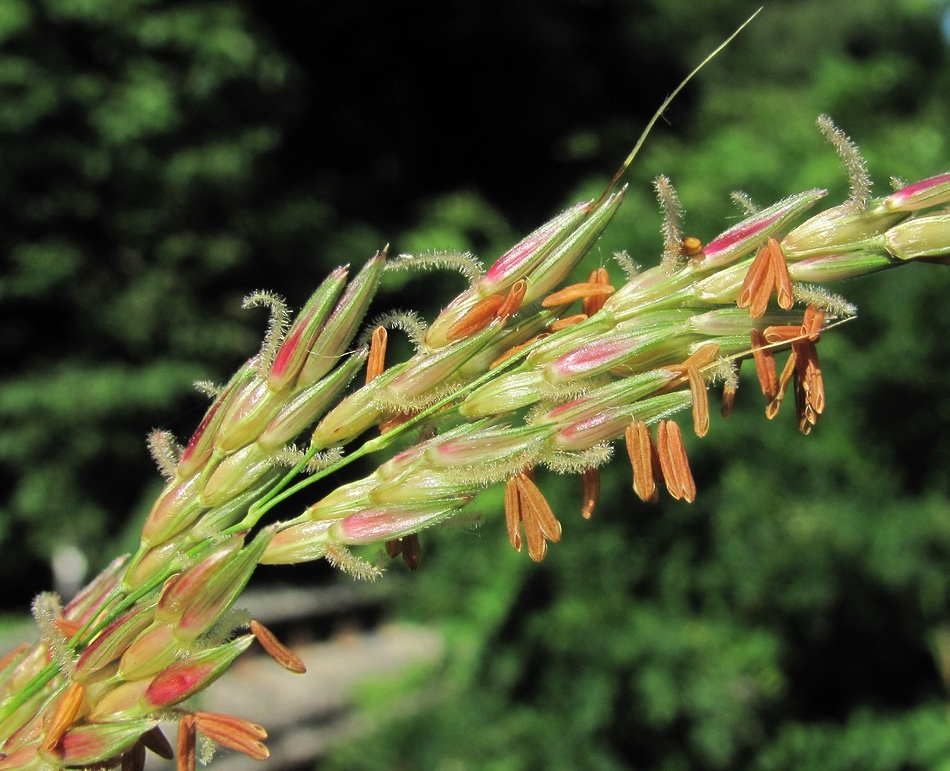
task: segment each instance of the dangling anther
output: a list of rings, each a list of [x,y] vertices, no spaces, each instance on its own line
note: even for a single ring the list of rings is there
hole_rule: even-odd
[[[793,288],[784,253],[780,244],[775,238],[770,238],[757,252],[741,286],[737,304],[739,308],[749,308],[751,318],[758,318],[765,314],[773,288],[776,293],[779,306],[787,310],[792,308],[794,304]]]
[[[664,479],[669,493],[676,499],[682,499],[692,503],[696,496],[696,487],[693,479],[681,433],[678,424],[670,420],[660,420],[657,426],[657,448]]]
[[[751,347],[757,375],[763,394],[766,398],[767,402],[771,403],[775,398],[778,392],[778,382],[774,354],[761,331],[754,328],[751,332]]]
[[[276,662],[289,671],[298,674],[306,673],[306,666],[297,654],[287,646],[282,643],[271,630],[256,620],[251,620],[250,625],[251,632],[264,649]]]
[[[805,310],[802,326],[802,334],[806,336],[809,341],[816,342],[819,338],[825,314],[823,310],[813,305],[808,305]]]
[[[633,473],[633,490],[640,499],[646,502],[656,502],[658,498],[658,488],[656,482],[658,476],[662,481],[662,472],[659,460],[658,452],[646,423],[634,419],[626,429],[625,436],[626,446]]]
[[[769,238],[767,244],[772,265],[778,305],[785,310],[790,310],[794,304],[794,297],[792,284],[785,255],[780,243],[774,238]]]
[[[187,714],[182,716],[179,721],[177,745],[177,771],[196,771],[196,735],[195,720],[193,714]]]
[[[705,381],[702,374],[702,369],[708,366],[716,359],[720,347],[714,343],[705,343],[698,348],[681,364],[669,368],[685,374],[691,391],[694,430],[697,436],[701,437],[705,436],[709,428],[709,412],[708,395]]]
[[[774,280],[772,263],[767,247],[763,246],[757,252],[748,270],[741,286],[737,304],[740,309],[749,308],[751,318],[757,318],[763,315],[767,307],[769,297],[771,293]]]
[[[708,395],[705,381],[700,371],[697,367],[690,365],[687,369],[687,374],[691,395],[694,432],[699,437],[703,437],[708,433],[710,420],[709,413]]]
[[[170,743],[159,726],[156,726],[145,733],[139,738],[143,745],[154,754],[163,759],[170,760],[174,758],[174,751]]]
[[[802,337],[803,333],[803,327],[791,325],[774,325],[765,328],[763,335],[767,343],[772,344],[789,343]]]
[[[600,474],[599,469],[595,468],[585,470],[581,475],[582,483],[582,500],[581,513],[583,518],[590,519],[593,513],[600,495]]]
[[[121,771],[144,771],[146,756],[146,748],[141,738],[132,745],[132,747],[121,754]]]
[[[220,713],[199,711],[194,714],[195,727],[202,734],[218,744],[243,753],[256,760],[266,760],[270,754],[263,741],[267,736],[266,730],[261,726],[239,717]]]
[[[520,526],[522,524],[530,558],[536,562],[542,561],[547,551],[547,542],[558,542],[561,536],[561,526],[544,497],[527,472],[522,472],[514,475],[506,481],[505,498],[506,521],[510,542],[517,551],[521,550],[521,537]]]
[[[779,378],[776,391],[774,398],[766,405],[766,417],[771,420],[775,418],[778,413],[780,408],[796,370],[797,353],[794,344]]]
[[[411,571],[415,571],[418,567],[421,561],[421,548],[418,535],[414,533],[402,537],[388,540],[384,543],[387,554],[391,559],[401,555],[405,564]]]
[[[825,396],[823,382],[817,355],[817,350],[814,344],[806,339],[793,344],[793,353],[796,359],[796,367],[795,371],[797,404],[801,400],[801,405],[798,410],[799,425],[802,432],[807,434],[817,422],[825,407]]]

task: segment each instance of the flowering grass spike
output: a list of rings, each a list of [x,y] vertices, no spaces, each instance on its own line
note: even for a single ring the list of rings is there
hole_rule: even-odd
[[[800,431],[810,433],[828,405],[816,345],[831,328],[854,315],[853,307],[820,285],[912,262],[950,262],[950,174],[941,174],[875,199],[855,145],[825,117],[820,123],[842,157],[852,181],[849,201],[801,221],[825,191],[807,190],[757,212],[705,243],[680,233],[680,203],[668,178],[656,187],[666,215],[662,260],[639,274],[619,255],[620,271],[595,266],[582,283],[566,284],[624,201],[616,179],[598,200],[575,204],[527,236],[482,273],[470,257],[390,257],[383,248],[351,279],[348,266],[333,271],[293,320],[279,297],[259,292],[247,302],[271,307],[270,323],[260,350],[219,389],[193,436],[180,447],[167,432],[155,432],[149,445],[167,482],[144,523],[138,551],[116,561],[64,608],[53,595],[40,595],[33,607],[41,637],[0,658],[0,769],[143,767],[146,749],[166,758],[173,754],[159,722],[178,721],[178,767],[194,768],[196,735],[259,760],[268,757],[265,729],[240,717],[200,711],[188,704],[256,641],[286,670],[303,674],[304,663],[263,625],[233,610],[257,565],[325,559],[358,577],[377,577],[385,560],[400,557],[414,570],[422,558],[419,532],[458,516],[485,487],[504,486],[504,519],[512,547],[538,562],[561,540],[564,511],[546,500],[541,470],[579,476],[582,518],[592,518],[600,493],[599,470],[622,442],[630,459],[632,492],[644,502],[656,501],[662,486],[672,497],[691,503],[697,496],[679,418],[700,438],[712,431],[708,390],[723,383],[723,416],[731,412],[742,362],[753,361],[768,418],[775,418],[791,389]],[[368,324],[367,314],[384,271],[460,264],[471,282],[428,327],[412,313],[394,314]],[[308,497],[313,482],[342,472],[355,458],[386,451],[374,472],[339,486],[317,501]],[[388,335],[407,332],[416,351],[403,361],[387,361]],[[272,508],[292,495],[302,502],[298,517],[275,521]],[[370,562],[349,549],[378,543],[380,560]],[[365,365],[362,386],[349,387]]]

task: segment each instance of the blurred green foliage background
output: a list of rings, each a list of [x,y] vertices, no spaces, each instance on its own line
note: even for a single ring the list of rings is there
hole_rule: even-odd
[[[200,0],[5,0],[0,6],[0,489],[1,609],[21,608],[50,581],[47,564],[58,548],[74,546],[96,567],[131,544],[160,482],[144,447],[144,435],[158,423],[186,437],[204,409],[191,381],[225,378],[255,347],[264,319],[238,310],[243,294],[272,287],[297,308],[331,266],[360,263],[386,242],[398,253],[437,248],[472,249],[487,261],[565,204],[598,193],[666,92],[757,6],[743,0],[595,0],[314,4]],[[836,288],[860,306],[859,320],[825,336],[821,348],[830,408],[811,437],[801,437],[787,415],[767,423],[752,380],[744,383],[735,415],[689,446],[701,495],[694,505],[636,503],[620,458],[605,477],[602,503],[591,523],[575,515],[576,479],[539,478],[557,508],[566,533],[540,567],[512,552],[502,531],[497,490],[478,502],[488,521],[479,531],[425,534],[423,568],[402,585],[393,615],[444,626],[451,654],[440,668],[365,694],[377,734],[337,751],[328,768],[527,769],[950,769],[950,725],[943,668],[950,667],[950,397],[947,390],[950,271],[914,265]],[[910,180],[950,169],[950,51],[946,3],[937,0],[775,1],[678,99],[634,166],[627,203],[591,261],[623,248],[645,265],[658,259],[660,218],[648,181],[660,172],[670,175],[686,207],[686,231],[707,240],[737,219],[727,194],[741,188],[763,205],[805,187],[829,187],[832,202],[846,194],[846,176],[813,126],[818,113],[828,113],[859,142],[883,191],[891,175]],[[452,275],[437,298],[431,280],[392,275],[380,304],[414,308],[430,318],[460,287]],[[297,580],[317,580],[320,571],[297,571]]]

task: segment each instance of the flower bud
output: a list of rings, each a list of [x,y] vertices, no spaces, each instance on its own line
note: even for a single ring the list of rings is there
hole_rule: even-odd
[[[517,281],[529,278],[535,269],[556,246],[588,216],[591,202],[581,202],[563,212],[530,234],[498,259],[474,287],[458,296],[429,327],[425,336],[425,347],[430,350],[439,349],[451,342],[447,334],[476,304],[485,298],[505,291]]]
[[[379,405],[379,395],[391,374],[385,373],[343,399],[325,415],[315,428],[311,437],[312,446],[323,448],[339,446],[379,423],[383,415],[383,411]]]
[[[145,677],[128,682],[121,682],[99,698],[87,718],[89,722],[105,724],[137,719],[145,716],[150,712],[143,704],[143,697],[151,681],[151,677]]]
[[[211,456],[219,424],[231,399],[242,390],[243,385],[255,377],[255,368],[253,358],[237,372],[223,391],[210,406],[198,427],[185,448],[177,464],[176,473],[178,479],[187,479],[200,470]]]
[[[950,202],[950,171],[909,185],[884,198],[883,204],[887,209],[908,212]]]
[[[120,657],[134,640],[151,624],[153,618],[152,613],[154,606],[150,604],[134,606],[121,615],[92,640],[80,656],[76,666],[77,676],[84,677],[96,671]]]
[[[597,399],[581,399],[568,405],[561,414],[548,413],[552,419],[556,418],[561,426],[552,437],[551,444],[560,451],[575,451],[587,449],[599,443],[612,440],[622,435],[632,419],[648,422],[667,416],[689,405],[691,399],[689,391],[676,391],[671,393],[644,398],[629,404],[600,406],[596,404]]]
[[[814,189],[791,196],[778,202],[735,225],[711,241],[704,247],[701,268],[719,267],[743,256],[760,246],[765,239],[774,234],[788,222],[827,194],[826,190]]]
[[[154,674],[176,661],[183,645],[175,636],[173,628],[156,620],[135,639],[124,652],[119,663],[119,674],[126,680],[137,680]]]
[[[385,386],[385,402],[397,405],[408,402],[443,384],[480,350],[486,346],[497,334],[502,323],[500,320],[494,320],[482,331],[453,345],[448,345],[429,355],[415,357],[397,370],[393,370],[393,376],[389,378]]]
[[[350,344],[363,321],[370,302],[374,295],[385,265],[386,249],[370,259],[349,285],[310,349],[297,381],[298,387],[305,387],[324,377],[338,362],[339,358]]]
[[[880,252],[862,250],[848,253],[809,257],[789,265],[789,272],[792,279],[799,282],[824,283],[861,276],[894,266],[896,264],[894,259]]]
[[[888,231],[885,237],[887,251],[902,260],[950,256],[950,213],[941,215],[921,216],[900,224]]]
[[[196,653],[171,665],[158,674],[151,682],[145,693],[143,701],[152,710],[166,709],[205,689],[226,671],[236,657],[250,646],[255,638],[251,635],[243,635],[228,643]]]
[[[578,263],[591,249],[623,202],[625,188],[597,202],[581,221],[544,255],[542,259],[527,276],[528,284],[522,302],[527,304],[549,293],[565,279]]]
[[[497,260],[477,284],[480,294],[486,296],[506,289],[517,280],[530,275],[541,261],[547,252],[567,234],[572,232],[587,216],[590,210],[591,202],[580,202],[569,208],[531,233]]]
[[[682,358],[681,347],[687,342],[682,340],[683,325],[647,332],[635,328],[622,330],[618,328],[608,337],[593,339],[543,367],[543,373],[546,380],[555,385],[562,384],[608,372],[623,367],[627,372],[640,371],[665,362],[674,352],[676,358]],[[675,344],[672,351],[669,342]]]
[[[260,564],[296,564],[315,560],[325,556],[329,529],[333,525],[334,519],[299,522],[285,527],[277,532],[268,544],[259,561]]]
[[[191,643],[211,628],[231,606],[245,587],[272,535],[272,530],[268,528],[260,532],[251,543],[243,547],[243,535],[236,535],[216,548],[213,553],[181,574],[177,580],[165,587],[155,613],[156,618],[173,626],[177,640]]]
[[[546,383],[541,372],[535,369],[527,369],[503,373],[500,377],[490,380],[467,396],[458,408],[461,414],[472,419],[494,415],[501,415],[521,408],[537,402],[542,396]]]
[[[332,525],[329,535],[336,542],[355,545],[372,543],[402,537],[426,528],[456,513],[470,498],[466,497],[454,502],[446,501],[427,506],[386,506],[358,512],[350,515]]]
[[[208,508],[185,535],[187,546],[199,544],[209,538],[216,539],[221,532],[239,523],[247,513],[249,506],[254,504],[274,481],[274,476],[265,474],[249,487],[236,496],[219,505]]]
[[[466,434],[442,439],[427,446],[424,452],[425,460],[435,468],[443,469],[470,468],[485,464],[485,460],[489,459],[492,465],[505,465],[516,459],[535,455],[541,443],[548,433],[544,427],[527,426],[515,428],[503,424],[498,426],[476,425]]]
[[[222,459],[208,475],[201,478],[202,485],[200,492],[202,502],[207,506],[220,506],[235,497],[253,485],[273,468],[273,462],[270,456],[261,448],[256,445],[250,445]]]
[[[611,424],[625,413],[629,419],[632,412],[640,407],[638,403],[670,384],[679,375],[663,370],[655,370],[621,379],[592,390],[582,397],[554,408],[535,421],[535,425],[545,425],[567,437],[584,435],[583,426],[596,427],[599,416],[606,418]],[[558,440],[554,443],[563,449],[585,449],[603,440],[597,439],[587,444],[582,442],[575,447]],[[624,434],[624,424],[616,435]]]
[[[834,207],[809,219],[797,227],[782,239],[781,245],[786,256],[791,260],[808,255],[853,250],[884,232],[905,217],[905,213],[888,211],[878,208],[855,214],[850,213],[850,208]]]
[[[286,395],[273,391],[266,380],[254,378],[243,385],[230,401],[219,424],[214,440],[214,451],[228,453],[238,450],[255,441],[280,410],[286,400]]]
[[[170,569],[176,569],[183,555],[188,534],[182,534],[152,547],[140,552],[130,565],[123,578],[122,586],[127,592],[144,585],[153,578],[166,572]]]
[[[343,266],[334,270],[311,296],[304,307],[300,311],[278,350],[268,376],[268,381],[272,390],[279,391],[295,381],[315,340],[345,285],[349,266]]]
[[[191,525],[198,516],[207,508],[198,498],[198,476],[192,476],[182,481],[169,483],[154,504],[143,527],[142,536],[142,544],[155,545],[166,541]]]
[[[128,559],[127,554],[115,559],[66,605],[63,611],[63,617],[83,625],[96,613],[100,610],[103,603],[119,584]]]
[[[130,748],[140,736],[157,725],[157,720],[144,719],[134,721],[111,724],[101,724],[81,725],[67,731],[56,750],[55,759],[49,759],[55,765],[69,767],[82,767],[91,766],[105,759],[118,756]]]
[[[365,357],[360,355],[350,355],[326,377],[314,383],[298,393],[284,405],[263,431],[256,443],[266,450],[275,449],[291,441],[315,422],[331,405],[361,367]]]
[[[423,504],[427,501],[446,501],[465,494],[470,487],[466,484],[457,482],[444,470],[434,469],[422,466],[405,471],[405,473],[390,480],[380,480],[368,493],[369,502],[380,507]]]
[[[378,482],[379,474],[374,474],[362,479],[339,486],[322,499],[309,507],[306,512],[307,517],[314,520],[337,519],[368,503],[368,495]]]

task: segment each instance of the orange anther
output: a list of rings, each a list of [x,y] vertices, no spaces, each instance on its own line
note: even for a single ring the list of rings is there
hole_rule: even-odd
[[[186,713],[179,721],[177,748],[177,765],[178,771],[196,771],[196,733],[194,716]]]
[[[66,687],[47,727],[43,744],[43,749],[49,753],[53,753],[67,729],[73,724],[85,700],[86,692],[85,688],[78,682],[72,682]]]
[[[592,297],[607,297],[615,291],[613,287],[608,284],[590,283],[579,283],[564,288],[545,297],[541,304],[545,308],[550,308],[568,304],[577,300]]]
[[[297,654],[281,642],[271,630],[256,620],[251,620],[249,629],[264,649],[276,662],[289,671],[298,674],[306,673],[306,666]]]
[[[590,519],[593,513],[600,495],[600,474],[599,469],[595,468],[585,470],[581,475],[582,483],[582,500],[581,513],[583,518]]]
[[[385,368],[385,358],[387,347],[388,334],[386,328],[382,326],[378,326],[373,332],[371,338],[369,354],[367,362],[366,381],[367,385],[371,382],[383,372]]]
[[[718,355],[719,349],[718,344],[712,343],[705,343],[699,347],[684,361],[683,366],[687,368],[691,366],[702,369],[713,363]]]
[[[775,285],[778,304],[782,309],[789,310],[794,306],[794,297],[792,284],[784,252],[779,242],[774,237],[768,239],[767,243]]]
[[[772,262],[768,248],[764,246],[759,249],[748,270],[741,286],[737,304],[739,308],[748,308],[752,318],[761,317],[765,312],[774,282]]]
[[[495,313],[496,317],[500,319],[505,319],[510,317],[517,313],[520,308],[527,289],[527,281],[523,280],[518,280],[510,289],[502,304]]]
[[[813,305],[808,305],[805,310],[802,327],[802,332],[810,341],[815,342],[818,340],[824,319],[825,312]]]
[[[702,254],[703,249],[703,245],[700,239],[690,236],[689,236],[682,239],[680,245],[680,251],[682,255],[692,257]]]
[[[261,726],[235,716],[218,713],[198,711],[194,714],[195,727],[204,735],[218,744],[243,753],[256,760],[266,760],[269,756],[269,752],[262,742],[267,735],[266,731]]]
[[[559,541],[561,536],[561,526],[543,495],[530,477],[528,471],[513,475],[506,481],[505,496],[506,521],[510,540],[517,552],[521,550],[521,535],[519,525],[523,525],[529,556],[536,562],[542,561],[546,553],[548,541],[555,542]]]
[[[774,396],[770,401],[766,408],[766,415],[768,419],[773,419],[778,413],[796,369],[796,362],[797,358],[795,346],[793,345],[792,350],[779,378],[776,392]]]
[[[660,463],[667,488],[672,497],[690,502],[695,501],[696,487],[693,479],[681,433],[678,424],[670,420],[661,420],[657,427],[657,447]]]
[[[554,333],[587,320],[589,315],[582,313],[559,319],[550,324],[547,329],[552,333]]]
[[[773,325],[766,328],[763,333],[765,340],[769,343],[784,343],[801,338],[803,333],[802,326],[786,325]]]
[[[734,406],[738,384],[738,380],[725,383],[723,388],[720,414],[725,419],[731,416]]]
[[[694,431],[698,437],[704,437],[708,431],[710,422],[708,396],[705,381],[698,367],[690,365],[687,369],[688,380],[692,398],[692,410]]]
[[[627,428],[625,434],[626,447],[633,471],[633,490],[641,500],[648,502],[655,502],[658,498],[658,489],[656,483],[656,476],[663,477],[656,448],[647,425],[641,421],[634,420]]]
[[[582,299],[582,311],[588,317],[593,315],[603,307],[606,301],[606,295],[597,295],[588,297]],[[602,285],[610,285],[610,279],[606,268],[601,267],[591,271],[586,283]]]
[[[505,298],[499,294],[493,294],[476,302],[473,307],[449,328],[446,333],[446,340],[453,341],[463,339],[484,329],[496,316],[497,311],[505,304]]]
[[[520,552],[522,548],[522,542],[520,524],[521,524],[520,499],[514,475],[506,480],[504,496],[504,506],[508,533],[510,542],[512,546],[516,551]]]
[[[761,331],[754,328],[751,333],[751,346],[757,375],[763,394],[770,403],[778,392],[778,383],[774,355]]]

